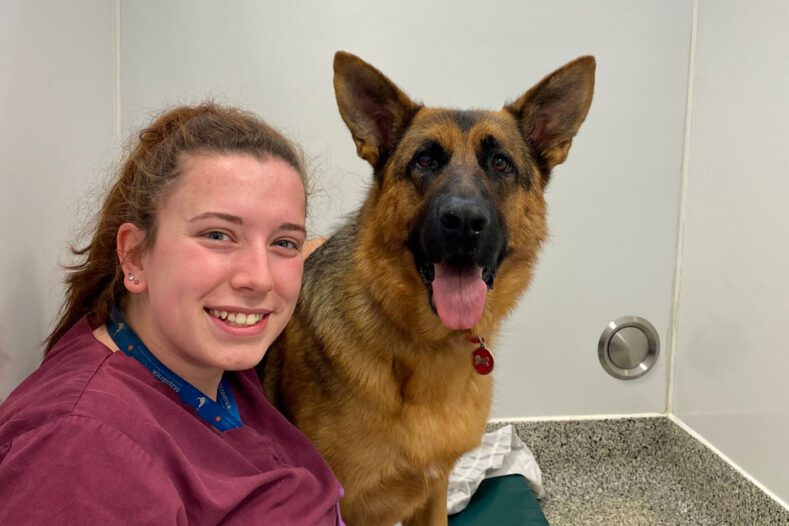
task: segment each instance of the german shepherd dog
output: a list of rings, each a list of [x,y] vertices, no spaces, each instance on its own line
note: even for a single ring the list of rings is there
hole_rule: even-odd
[[[565,160],[573,138],[586,116],[593,96],[595,60],[587,55],[566,64],[500,111],[460,110],[427,107],[410,99],[382,73],[353,54],[338,52],[334,59],[334,85],[340,113],[351,132],[359,155],[373,167],[374,181],[361,208],[306,261],[302,293],[294,317],[268,354],[261,376],[268,396],[317,446],[347,491],[340,508],[348,525],[446,525],[447,477],[458,457],[479,444],[488,417],[492,392],[490,353],[469,339],[493,341],[499,325],[529,285],[538,252],[547,232],[544,193],[553,167]]]

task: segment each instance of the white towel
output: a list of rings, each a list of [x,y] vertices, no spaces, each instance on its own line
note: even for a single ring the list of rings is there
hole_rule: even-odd
[[[525,476],[537,498],[543,498],[545,494],[542,482],[541,471],[533,454],[517,435],[510,424],[495,431],[485,434],[479,447],[463,455],[457,462],[449,476],[448,497],[448,513],[452,514],[462,511],[466,506],[483,479],[512,474],[520,474]]]

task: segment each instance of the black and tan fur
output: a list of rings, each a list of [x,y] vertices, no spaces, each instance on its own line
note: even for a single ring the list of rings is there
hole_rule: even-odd
[[[334,63],[335,89],[340,112],[353,136],[359,155],[373,166],[374,180],[362,208],[306,261],[302,294],[294,318],[278,342],[269,350],[263,375],[266,391],[284,413],[315,443],[347,490],[341,509],[348,525],[423,525],[446,524],[447,476],[459,456],[478,445],[488,417],[492,390],[490,377],[477,374],[472,368],[470,334],[483,335],[490,341],[531,280],[538,251],[546,235],[544,191],[553,167],[565,160],[573,138],[585,118],[592,99],[595,65],[593,57],[582,57],[562,67],[500,111],[463,111],[426,107],[412,101],[379,71],[352,54],[337,52]],[[488,290],[482,318],[469,330],[451,330],[439,319],[432,295],[433,274],[439,262],[451,268],[480,268]]]

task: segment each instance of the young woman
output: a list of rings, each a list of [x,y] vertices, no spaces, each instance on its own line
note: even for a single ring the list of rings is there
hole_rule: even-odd
[[[167,111],[140,133],[102,207],[94,237],[67,278],[68,293],[61,316],[47,342],[45,361],[0,405],[0,524],[72,523],[77,524],[339,524],[340,485],[312,445],[265,400],[253,369],[288,321],[294,309],[301,282],[306,211],[305,168],[296,147],[251,113],[210,104]]]

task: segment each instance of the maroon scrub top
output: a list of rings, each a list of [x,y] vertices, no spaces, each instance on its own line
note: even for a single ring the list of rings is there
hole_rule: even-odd
[[[214,524],[341,525],[338,505],[343,490],[332,472],[306,437],[273,408],[264,396],[253,370],[227,374],[244,426],[219,433],[198,417],[192,408],[182,403],[175,392],[157,380],[142,364],[120,352],[112,352],[95,339],[86,320],[82,319],[58,342],[39,367],[0,405],[0,524],[127,524],[144,525],[181,524],[204,525]]]

